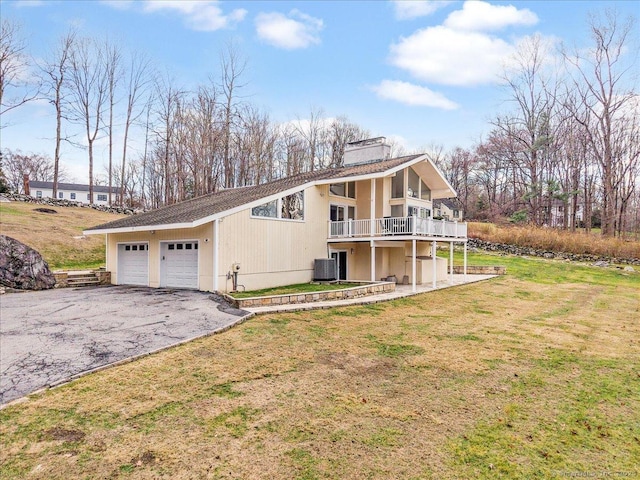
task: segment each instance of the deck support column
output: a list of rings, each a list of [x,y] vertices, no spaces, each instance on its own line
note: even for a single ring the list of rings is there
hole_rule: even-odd
[[[219,264],[219,250],[218,252],[219,244],[218,240],[219,236],[219,219],[215,219],[213,223],[213,280],[213,288],[214,292],[219,292],[219,280],[218,276]]]
[[[432,241],[432,253],[431,251],[432,257],[432,288],[436,290],[437,280],[436,276],[437,274],[436,251],[436,241]]]
[[[450,243],[450,263],[449,261],[450,267],[450,282],[453,286],[454,280],[454,245],[453,241],[451,242]]]
[[[370,254],[371,260],[370,264],[371,274],[371,281],[374,282],[376,281],[376,274],[375,270],[376,258],[376,249],[375,245],[373,241],[370,242],[371,250]]]
[[[464,252],[463,271],[463,276],[465,283],[467,279],[467,242],[464,242]]]
[[[412,291],[414,294],[417,290],[416,283],[416,253],[417,247],[416,245],[416,241],[415,237],[412,241]]]

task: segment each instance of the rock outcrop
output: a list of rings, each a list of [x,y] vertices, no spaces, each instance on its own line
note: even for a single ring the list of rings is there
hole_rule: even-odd
[[[25,290],[39,290],[53,288],[56,281],[47,263],[37,251],[26,245],[10,237],[4,235],[0,235],[0,284],[10,288]]]

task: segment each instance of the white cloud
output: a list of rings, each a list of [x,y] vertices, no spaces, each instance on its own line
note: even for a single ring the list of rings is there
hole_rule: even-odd
[[[324,25],[322,20],[312,17],[294,9],[287,15],[275,12],[269,13],[259,13],[256,17],[255,21],[257,33],[260,38],[267,43],[276,47],[290,50],[295,49],[306,48],[314,44],[320,44],[320,39],[319,34]]]
[[[386,99],[397,101],[404,104],[414,106],[424,106],[448,110],[452,110],[460,107],[440,93],[435,92],[426,87],[421,86],[406,82],[390,80],[383,80],[380,84],[370,88],[380,97]]]
[[[513,25],[529,26],[534,25],[539,21],[537,15],[528,9],[518,9],[512,5],[493,5],[482,1],[472,0],[464,2],[462,10],[457,10],[451,13],[444,22],[445,26],[456,30],[475,31],[486,31],[499,30],[505,27]]]
[[[195,30],[204,31],[213,31],[231,26],[236,23],[242,21],[246,15],[247,11],[243,9],[237,9],[228,14],[224,14],[216,1],[188,0],[147,0],[144,5],[144,11],[151,13],[161,11],[173,12],[183,16],[187,26]]]
[[[408,20],[429,15],[451,3],[453,1],[445,0],[393,0],[395,15],[398,20]]]
[[[437,26],[421,30],[391,46],[391,63],[407,71],[420,80],[441,84],[463,86],[492,83],[497,80],[496,76],[502,69],[504,63],[515,50],[513,45],[499,38],[480,33],[458,31],[442,26]]]

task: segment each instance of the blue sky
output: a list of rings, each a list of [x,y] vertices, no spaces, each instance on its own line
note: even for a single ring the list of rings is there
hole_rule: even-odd
[[[270,114],[272,120],[282,122],[305,118],[311,109],[322,109],[326,117],[344,115],[373,134],[394,138],[410,150],[433,144],[469,147],[489,132],[488,120],[505,107],[506,93],[496,81],[503,65],[522,38],[538,33],[555,44],[562,42],[580,47],[588,44],[587,14],[614,7],[624,14],[639,15],[638,1],[516,1],[512,2],[456,1],[305,1],[293,2],[229,1],[59,1],[0,1],[1,16],[18,20],[30,54],[37,59],[46,57],[48,50],[72,24],[84,35],[110,38],[133,50],[137,49],[149,55],[158,69],[169,73],[179,86],[189,90],[219,74],[219,57],[228,42],[233,41],[247,62],[244,92],[250,101]],[[53,155],[54,110],[44,102],[39,102],[14,110],[2,120],[9,125],[0,131],[2,147]],[[72,177],[85,177],[86,152],[66,145],[63,160]],[[106,147],[98,151],[98,158],[106,158]]]

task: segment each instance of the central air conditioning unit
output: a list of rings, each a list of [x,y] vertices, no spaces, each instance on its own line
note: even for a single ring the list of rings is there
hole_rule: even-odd
[[[314,281],[332,281],[337,279],[337,269],[336,260],[333,258],[322,258],[320,259],[315,259],[314,264]]]

